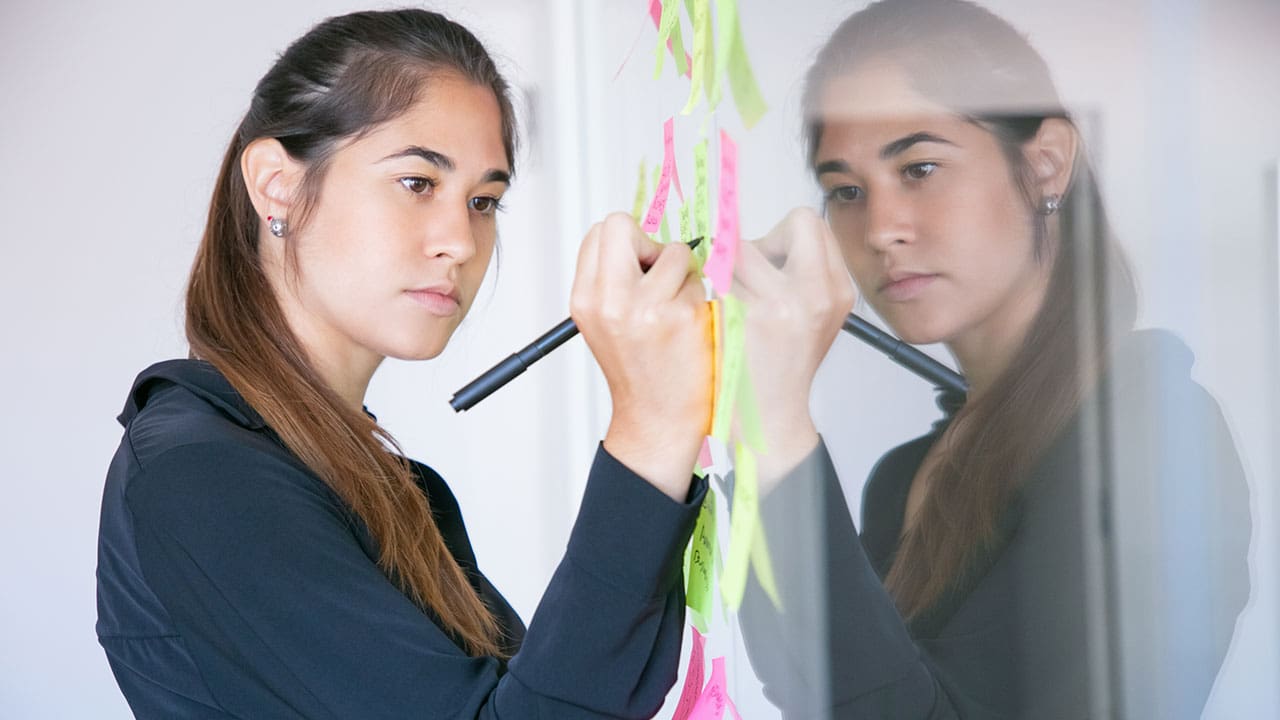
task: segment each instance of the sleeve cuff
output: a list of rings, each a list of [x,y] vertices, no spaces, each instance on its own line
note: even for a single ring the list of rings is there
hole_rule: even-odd
[[[609,454],[601,443],[589,474],[585,492],[566,552],[566,558],[593,575],[623,591],[645,598],[665,596],[681,580],[683,551],[688,542],[707,488],[706,478],[694,478],[685,503],[677,503]]]

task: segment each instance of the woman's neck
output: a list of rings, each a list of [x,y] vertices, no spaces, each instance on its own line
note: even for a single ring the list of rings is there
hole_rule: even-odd
[[[1001,305],[995,313],[948,341],[946,345],[955,358],[969,386],[968,402],[984,395],[997,381],[1008,367],[1025,340],[1047,294],[1048,278],[1044,277],[1029,283],[1025,290]]]

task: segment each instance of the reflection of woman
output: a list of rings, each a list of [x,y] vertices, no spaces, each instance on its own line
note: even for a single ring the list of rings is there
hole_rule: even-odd
[[[291,46],[257,86],[251,106],[226,154],[187,294],[187,328],[193,359],[158,363],[139,375],[121,417],[126,434],[108,473],[100,530],[98,633],[124,695],[139,718],[641,717],[656,712],[675,676],[684,615],[679,561],[706,484],[689,478],[709,417],[710,354],[702,286],[687,273],[689,248],[651,244],[627,216],[614,216],[592,229],[583,244],[573,297],[573,315],[605,372],[613,399],[613,420],[595,462],[565,556],[529,629],[479,570],[454,496],[436,472],[387,450],[390,439],[361,404],[370,377],[385,356],[422,359],[439,354],[472,303],[495,245],[495,213],[513,171],[514,123],[506,85],[485,50],[468,31],[432,12],[407,10],[347,15],[325,21]]]
[[[826,584],[825,598],[784,597],[785,614],[778,617],[754,586],[743,607],[747,648],[772,700],[801,716],[829,703],[838,717],[1086,717],[1110,704],[1145,717],[1199,714],[1247,594],[1248,511],[1242,471],[1215,402],[1189,378],[1189,351],[1166,333],[1132,332],[1135,293],[1111,244],[1076,128],[1061,107],[1043,61],[1011,27],[985,10],[962,0],[885,0],[851,16],[833,33],[808,74],[805,98],[810,163],[824,192],[828,229],[813,214],[794,213],[761,243],[766,254],[788,256],[777,271],[755,250],[745,251],[740,279],[764,345],[812,349],[798,361],[753,354],[785,391],[761,390],[765,415],[785,419],[770,426],[773,475],[800,464],[766,500],[764,511],[772,551],[795,564],[783,590]],[[926,435],[887,452],[865,485],[860,543],[806,407],[814,370],[848,304],[818,298],[832,289],[830,253],[813,253],[816,238],[837,246],[864,297],[900,336],[912,343],[945,342],[969,381],[968,397],[942,398],[946,416]],[[1090,583],[1106,583],[1106,571],[1086,559],[1108,501],[1123,502],[1110,519],[1120,571],[1169,562],[1208,588],[1188,606],[1205,610],[1192,627],[1135,623],[1133,609],[1171,604],[1156,587],[1120,582],[1121,594],[1090,596]],[[1161,558],[1158,532],[1145,517],[1158,512],[1159,490],[1191,483],[1212,487],[1204,514],[1237,534],[1205,538],[1201,557]],[[1097,502],[1089,500],[1090,441],[1103,434],[1115,441],[1105,457],[1114,475]],[[1095,633],[1108,601],[1125,622],[1112,642],[1111,679],[1089,677],[1109,650]],[[825,518],[825,538],[802,537],[807,514]],[[801,558],[822,558],[806,579]],[[796,330],[796,317],[815,318],[811,328]],[[1161,672],[1186,686],[1160,687]],[[1115,343],[1106,343],[1106,320],[1114,324]]]

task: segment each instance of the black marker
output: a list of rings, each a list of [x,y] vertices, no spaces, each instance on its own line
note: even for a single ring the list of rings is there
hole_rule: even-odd
[[[524,348],[510,356],[455,393],[449,402],[456,413],[467,410],[527,370],[533,364],[578,334],[579,330],[572,318],[567,318]],[[692,249],[697,247],[703,239],[699,237],[685,243]]]
[[[940,389],[949,390],[963,394],[967,392],[967,383],[962,376],[913,346],[878,328],[854,313],[849,313],[843,324],[842,329],[887,355],[892,360]]]

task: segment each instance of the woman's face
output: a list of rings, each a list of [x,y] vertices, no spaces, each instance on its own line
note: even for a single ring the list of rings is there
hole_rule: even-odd
[[[285,239],[296,244],[298,271],[287,285],[291,302],[285,302],[294,331],[303,337],[311,352],[323,354],[330,362],[368,364],[388,356],[404,359],[425,359],[439,355],[470,307],[486,272],[496,239],[495,210],[509,183],[509,168],[504,147],[499,106],[493,92],[452,74],[433,77],[415,105],[402,115],[337,150],[331,159],[314,211],[302,231]]]
[[[819,111],[825,125],[815,156],[815,169],[824,192],[827,217],[860,291],[882,318],[902,337],[911,343],[957,342],[967,337],[996,342],[1038,309],[1048,280],[1048,264],[1035,260],[1033,214],[1013,178],[1010,167],[993,134],[919,95],[898,68],[882,63],[830,80],[821,95]]]

